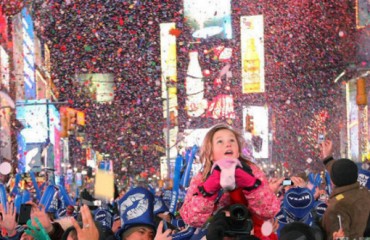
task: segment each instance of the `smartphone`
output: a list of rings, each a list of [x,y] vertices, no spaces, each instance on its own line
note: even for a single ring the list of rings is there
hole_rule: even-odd
[[[25,225],[27,222],[31,217],[31,213],[32,205],[30,204],[21,204],[20,208],[20,212],[18,216],[18,221],[17,221],[19,225]]]
[[[287,178],[285,180],[284,178],[282,185],[285,186],[289,186],[294,185],[294,184],[291,179]]]

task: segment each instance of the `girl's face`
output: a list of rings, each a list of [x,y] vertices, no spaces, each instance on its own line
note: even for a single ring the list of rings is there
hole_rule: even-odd
[[[231,159],[229,158],[237,159],[239,156],[239,146],[236,137],[233,132],[227,129],[223,129],[218,131],[214,134],[212,141],[213,157],[213,161],[215,162],[219,160],[226,159]]]

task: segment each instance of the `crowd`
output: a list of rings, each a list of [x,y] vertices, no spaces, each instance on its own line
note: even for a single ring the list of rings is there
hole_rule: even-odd
[[[148,186],[132,186],[122,195],[115,191],[114,201],[100,203],[85,189],[81,192],[79,202],[73,202],[62,185],[48,185],[38,202],[27,191],[19,192],[8,189],[4,184],[0,184],[0,215],[1,239],[36,239],[40,240],[55,239],[77,239],[81,240],[114,239],[124,240],[137,239],[185,239],[279,239],[283,240],[364,239],[370,238],[369,218],[370,214],[369,171],[368,164],[359,165],[348,159],[333,159],[333,143],[328,139],[321,144],[321,160],[327,174],[310,173],[303,175],[269,179],[255,163],[242,154],[243,136],[226,124],[218,124],[211,128],[206,135],[198,155],[203,164],[202,170],[193,176],[187,189],[185,198],[178,208],[178,214],[174,214],[161,194]]]

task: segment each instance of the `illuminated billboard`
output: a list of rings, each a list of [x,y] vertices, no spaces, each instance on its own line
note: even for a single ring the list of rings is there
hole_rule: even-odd
[[[254,158],[259,159],[263,158],[265,159],[269,157],[269,143],[268,112],[268,108],[265,106],[246,106],[243,110],[243,117],[244,121],[243,124],[245,129],[247,128],[246,124],[247,114],[253,123],[253,131],[245,133],[245,139],[247,143],[247,147],[249,147],[252,153]]]
[[[263,41],[264,37],[263,15],[257,15],[255,16],[243,16],[240,21],[241,27],[241,45],[242,87],[242,93],[259,93],[265,91],[264,60],[264,45]]]
[[[24,65],[23,72],[24,77],[25,97],[27,99],[36,99],[36,91],[35,68],[35,51],[34,42],[35,40],[33,23],[32,19],[27,8],[22,8],[22,14],[23,44],[22,42],[23,48],[23,61]]]
[[[358,28],[361,28],[366,26],[369,25],[370,21],[370,13],[369,8],[370,10],[370,4],[369,0],[357,0],[356,3],[356,23]]]
[[[232,39],[231,7],[231,0],[209,0],[205,1],[195,0],[184,0],[184,9],[185,23],[188,24],[191,29],[191,33],[193,38],[200,38],[205,39],[214,37],[217,38],[228,39]]]
[[[78,74],[77,79],[78,77],[78,81],[82,86],[87,88],[88,89],[83,89],[88,91],[92,98],[98,102],[109,102],[113,101],[114,97],[114,78],[113,74],[105,74],[96,73],[92,74]]]
[[[4,86],[9,92],[10,86],[10,80],[9,61],[9,56],[3,47],[0,44],[0,64],[1,62],[0,69],[0,78],[2,86]]]
[[[356,93],[357,95],[356,86],[356,81],[351,81],[346,84],[346,91],[347,125],[347,138],[348,136],[347,142],[348,150],[347,148],[348,154],[348,158],[349,158],[355,161],[358,161],[360,157],[359,148],[359,113],[358,106],[356,102]]]

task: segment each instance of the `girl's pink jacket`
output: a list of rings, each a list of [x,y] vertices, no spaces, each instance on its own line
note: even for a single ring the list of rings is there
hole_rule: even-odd
[[[182,206],[179,212],[185,223],[193,227],[202,227],[215,210],[215,205],[214,200],[204,197],[200,194],[194,195],[197,191],[197,187],[202,183],[202,174],[200,172],[192,179]],[[262,181],[262,184],[255,190],[251,192],[243,191],[244,194],[249,204],[248,209],[254,214],[263,219],[271,219],[277,214],[280,209],[280,201],[274,193],[270,190],[267,178],[262,170],[258,168],[255,164],[251,164],[250,166],[253,172],[254,176]],[[228,192],[225,192],[217,205],[216,210],[229,205],[230,203],[230,197]]]

